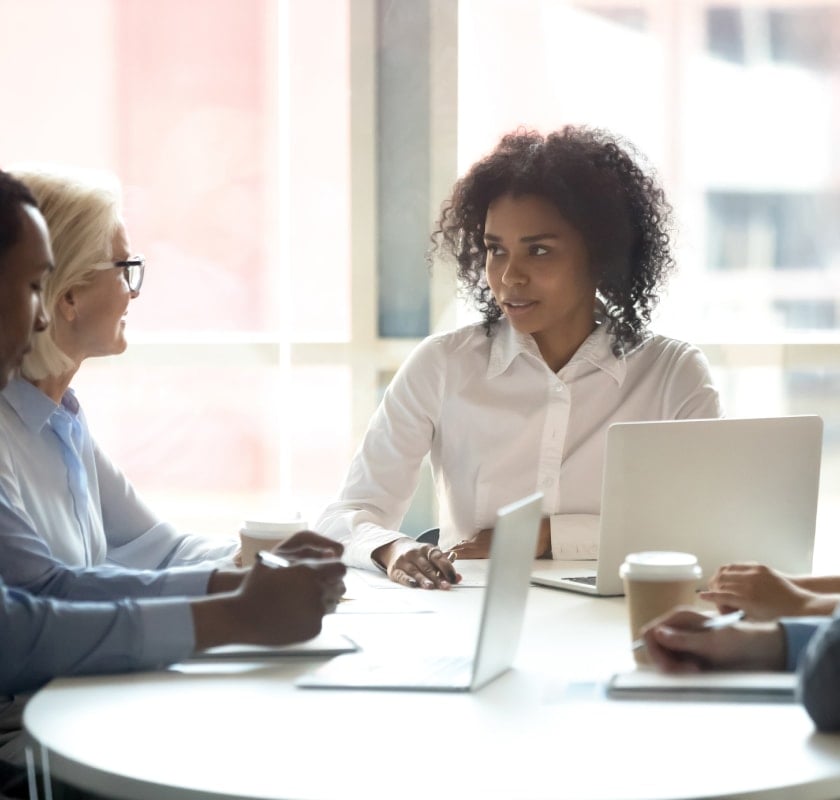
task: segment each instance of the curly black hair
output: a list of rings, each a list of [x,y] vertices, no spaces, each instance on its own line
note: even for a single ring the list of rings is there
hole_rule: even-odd
[[[584,239],[599,296],[605,306],[616,356],[641,342],[665,280],[675,264],[670,250],[670,228],[671,208],[653,176],[644,173],[633,157],[639,158],[632,145],[601,129],[567,126],[546,136],[524,129],[505,135],[495,149],[475,164],[456,182],[450,198],[445,202],[431,241],[430,261],[439,248],[456,259],[458,279],[483,315],[488,336],[502,315],[485,278],[484,224],[489,204],[504,194],[540,196],[551,202]]]
[[[0,170],[0,259],[18,242],[23,226],[21,215],[20,206],[27,204],[37,209],[38,205],[30,190],[21,182],[5,171]]]

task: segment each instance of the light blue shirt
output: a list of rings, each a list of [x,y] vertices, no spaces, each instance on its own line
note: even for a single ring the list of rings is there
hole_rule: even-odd
[[[205,594],[211,571],[220,566],[230,566],[238,544],[234,541],[218,544],[196,536],[178,533],[172,526],[161,521],[141,501],[121,471],[106,456],[91,437],[84,415],[71,389],[58,405],[29,382],[16,378],[0,395],[0,498],[6,510],[0,517],[0,575],[8,585],[60,598],[107,600],[127,597]],[[62,416],[71,434],[62,439],[56,431]]]

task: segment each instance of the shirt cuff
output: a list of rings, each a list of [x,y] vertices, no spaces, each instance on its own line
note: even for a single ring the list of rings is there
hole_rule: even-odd
[[[383,546],[395,541],[410,538],[402,533],[385,529],[380,529],[375,532],[368,532],[361,530],[354,534],[349,541],[345,543],[345,549],[342,559],[347,566],[371,570],[385,571],[373,558],[373,552]]]
[[[141,662],[154,666],[161,666],[180,661],[192,655],[195,649],[195,633],[189,601],[182,599],[149,599],[137,604],[141,629],[141,651],[139,655]]]
[[[558,560],[589,560],[598,558],[600,529],[600,515],[590,514],[559,514],[550,516],[550,529],[552,553],[552,558]]]
[[[785,636],[786,646],[786,671],[796,671],[799,663],[811,639],[821,623],[826,622],[825,617],[818,620],[812,618],[783,618],[779,620]]]
[[[167,596],[183,596],[190,597],[206,595],[210,578],[215,570],[214,568],[175,567],[165,570],[165,578],[161,594]]]

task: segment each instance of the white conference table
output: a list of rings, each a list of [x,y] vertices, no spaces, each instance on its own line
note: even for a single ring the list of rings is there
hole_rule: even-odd
[[[516,667],[477,693],[387,692],[296,689],[292,680],[316,664],[310,660],[185,664],[163,672],[56,680],[33,697],[25,712],[25,727],[47,752],[52,775],[113,798],[293,798],[300,800],[455,797],[468,798],[574,798],[578,800],[647,800],[697,798],[764,798],[822,800],[840,797],[840,736],[817,734],[804,711],[796,704],[622,700],[606,700],[602,683],[615,671],[632,667],[623,598],[597,598],[533,586]],[[350,600],[325,622],[328,629],[346,633],[368,651],[469,652],[474,640],[482,590],[465,588],[439,592],[377,587],[372,573],[363,580],[351,573],[348,580]],[[414,608],[428,609],[428,613],[383,613]]]

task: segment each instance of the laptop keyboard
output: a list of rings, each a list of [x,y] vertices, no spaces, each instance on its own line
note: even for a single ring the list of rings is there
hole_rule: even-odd
[[[386,687],[403,688],[468,686],[472,675],[472,658],[457,656],[426,656],[415,659],[377,658],[361,653],[336,658],[316,670],[313,674],[314,681],[303,681],[303,685],[361,687]]]

